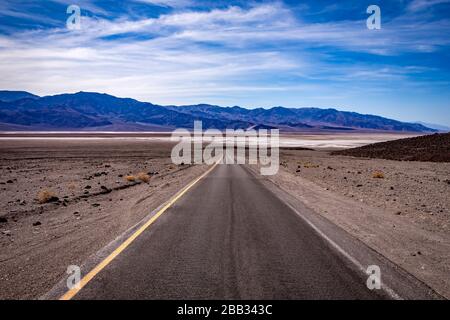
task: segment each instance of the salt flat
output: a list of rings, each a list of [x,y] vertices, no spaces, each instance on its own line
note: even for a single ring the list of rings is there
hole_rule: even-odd
[[[357,147],[369,144],[417,136],[417,134],[405,133],[324,133],[318,134],[302,133],[288,134],[282,133],[280,136],[280,147],[301,147],[317,149],[339,149]],[[19,140],[23,141],[30,140],[65,140],[69,141],[98,140],[114,140],[133,141],[142,140],[167,142],[171,142],[171,133],[167,132],[122,132],[120,133],[108,132],[14,132],[4,132],[0,134],[0,141],[6,141]],[[223,143],[227,140],[224,136]]]

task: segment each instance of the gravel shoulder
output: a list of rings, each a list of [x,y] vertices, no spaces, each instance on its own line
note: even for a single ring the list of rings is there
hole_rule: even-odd
[[[449,189],[450,163],[409,162],[375,159],[359,159],[343,156],[332,156],[326,151],[283,150],[280,156],[281,166],[278,174],[268,178],[279,186],[302,201],[314,211],[330,220],[421,280],[446,297],[450,298],[450,232],[449,228],[450,208]],[[373,173],[382,173],[381,177],[375,178]]]

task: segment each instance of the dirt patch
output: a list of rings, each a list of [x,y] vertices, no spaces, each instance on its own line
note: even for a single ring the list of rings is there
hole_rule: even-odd
[[[395,216],[401,216],[422,225],[422,228],[432,231],[443,231],[450,232],[450,200],[448,196],[450,189],[450,163],[416,162],[407,162],[377,159],[361,159],[343,156],[331,156],[325,151],[282,151],[280,160],[282,168],[296,177],[307,179],[327,190],[389,212]]]
[[[166,143],[132,140],[52,140],[2,141],[0,148],[0,168],[2,175],[0,182],[2,210],[0,214],[0,299],[17,299],[36,298],[49,290],[64,275],[68,265],[79,265],[91,255],[99,250],[171,197],[176,192],[205,170],[206,166],[173,165],[170,159],[171,145]],[[130,175],[135,175],[136,179],[130,182],[125,178]]]

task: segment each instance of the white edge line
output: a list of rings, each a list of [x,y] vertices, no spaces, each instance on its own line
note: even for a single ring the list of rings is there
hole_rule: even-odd
[[[298,210],[286,201],[282,201],[290,208],[303,220],[317,233],[323,238],[332,246],[342,255],[352,263],[364,274],[366,274],[366,270],[361,263],[354,258],[348,253],[344,249],[331,239],[317,227],[309,220],[301,214],[300,214]],[[392,289],[388,286],[381,282],[381,286],[384,291],[393,299],[398,300],[405,300],[400,296]]]

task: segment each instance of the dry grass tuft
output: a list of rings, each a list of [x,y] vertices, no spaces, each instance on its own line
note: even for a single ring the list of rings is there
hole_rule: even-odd
[[[384,179],[385,177],[384,173],[381,172],[381,171],[377,171],[373,173],[372,177],[378,179]]]
[[[150,177],[147,173],[143,172],[139,172],[141,173],[138,173],[137,178],[142,181],[142,182],[147,183],[150,181]]]
[[[68,184],[68,189],[73,192],[74,192],[77,187],[76,183],[74,182],[72,182]]]
[[[58,199],[58,198],[54,192],[47,190],[43,190],[39,192],[38,197],[38,201],[41,205],[42,204],[59,200]]]
[[[319,168],[319,165],[313,164],[309,162],[308,162],[304,164],[304,168]]]

